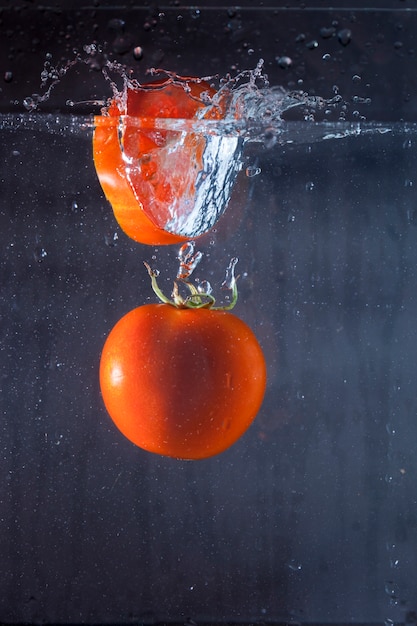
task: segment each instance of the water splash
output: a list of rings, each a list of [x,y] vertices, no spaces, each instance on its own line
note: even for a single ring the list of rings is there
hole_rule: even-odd
[[[199,263],[203,255],[200,251],[194,252],[195,248],[195,243],[192,241],[186,243],[180,247],[179,252],[177,257],[180,263],[176,278],[179,280],[188,280],[192,274]]]

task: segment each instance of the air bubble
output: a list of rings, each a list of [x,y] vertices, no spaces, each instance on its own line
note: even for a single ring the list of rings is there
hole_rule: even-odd
[[[251,178],[256,176],[260,174],[262,169],[256,166],[248,166],[245,171],[247,177]]]
[[[105,235],[104,240],[106,245],[110,247],[114,247],[117,243],[118,238],[118,233],[116,232],[111,235],[109,234]]]
[[[385,593],[392,599],[398,599],[399,595],[399,586],[395,583],[392,581],[386,581],[385,586]]]
[[[36,246],[33,255],[35,261],[39,263],[41,263],[46,256],[47,256],[47,252],[44,248],[40,246]]]
[[[200,294],[205,295],[209,295],[213,292],[210,282],[206,280],[203,280],[197,284],[197,290]]]

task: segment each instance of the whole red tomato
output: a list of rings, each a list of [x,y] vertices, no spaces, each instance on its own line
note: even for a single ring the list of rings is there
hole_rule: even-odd
[[[250,426],[262,403],[266,382],[266,367],[262,350],[253,332],[242,320],[229,312],[204,308],[193,309],[177,308],[169,304],[150,304],[136,308],[123,317],[110,332],[103,349],[100,366],[100,384],[105,406],[116,425],[125,436],[139,447],[154,453],[182,459],[201,459],[218,454],[230,447]]]

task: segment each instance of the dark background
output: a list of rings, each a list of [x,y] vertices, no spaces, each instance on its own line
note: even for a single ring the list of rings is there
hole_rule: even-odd
[[[48,53],[50,67],[60,69],[87,45],[96,43],[102,51],[85,68],[80,65],[63,80],[43,109],[75,111],[64,106],[68,99],[76,101],[102,99],[107,89],[100,70],[107,58],[119,61],[133,70],[135,76],[142,80],[148,67],[164,67],[183,75],[194,74],[199,76],[232,73],[254,67],[260,58],[264,58],[266,71],[272,84],[302,90],[328,98],[340,93],[346,103],[347,118],[358,108],[371,120],[414,119],[416,83],[416,0],[380,1],[350,3],[341,0],[332,4],[319,0],[312,2],[245,2],[234,5],[220,5],[212,0],[200,6],[173,0],[164,4],[150,2],[112,3],[96,1],[91,3],[77,2],[3,0],[0,18],[1,83],[0,106],[2,111],[21,111],[24,98],[40,91],[40,76]],[[141,59],[135,60],[134,51],[139,46],[142,50]],[[291,58],[290,66],[282,61],[283,57]]]
[[[341,623],[417,623],[416,392],[417,312],[415,71],[417,27],[416,2],[404,1],[371,4],[372,9],[341,2],[332,10],[323,2],[235,7],[139,4],[109,8],[105,4],[5,2],[0,15],[0,108],[1,356],[0,623]],[[245,163],[260,166],[261,174],[251,180],[241,173],[228,210],[215,231],[197,242],[205,255],[198,275],[219,286],[230,257],[239,256],[240,298],[236,312],[253,327],[266,353],[269,379],[265,402],[252,428],[232,449],[203,462],[179,462],[137,450],[117,432],[102,407],[97,376],[100,351],[108,331],[125,312],[154,298],[141,262],[146,259],[159,268],[166,289],[176,271],[175,248],[150,248],[133,243],[118,228],[97,181],[91,156],[91,127],[81,124],[111,93],[100,69],[108,58],[131,67],[141,81],[148,66],[161,66],[185,75],[223,74],[254,67],[261,56],[272,83],[329,98],[340,92],[346,107],[337,109],[336,118],[385,122],[392,132],[316,143],[305,139],[269,150],[249,146]],[[28,121],[23,99],[43,91],[40,76],[47,59],[58,70],[94,41],[102,52],[69,70]],[[293,61],[286,70],[277,62],[285,55]],[[141,45],[144,57],[135,61],[133,49]],[[90,102],[68,107],[67,100]]]

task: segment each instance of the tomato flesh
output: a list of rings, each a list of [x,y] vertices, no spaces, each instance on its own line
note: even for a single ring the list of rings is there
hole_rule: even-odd
[[[249,428],[262,403],[266,382],[266,367],[262,350],[254,334],[244,322],[231,313],[222,311],[180,309],[164,304],[149,304],[135,309],[123,317],[110,332],[103,349],[100,366],[100,385],[105,406],[117,427],[130,441],[147,451],[180,459],[201,459],[215,455],[227,449]]]

